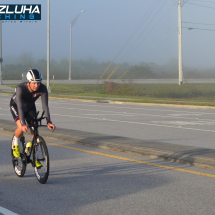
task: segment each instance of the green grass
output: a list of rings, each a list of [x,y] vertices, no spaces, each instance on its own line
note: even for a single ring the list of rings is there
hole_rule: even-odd
[[[113,98],[117,98],[118,101],[139,102],[147,102],[162,103],[185,104],[204,105],[208,105],[215,106],[215,84],[185,84],[181,86],[177,84],[128,84],[130,83],[120,84],[109,83],[100,85],[94,84],[55,84],[54,86],[50,86],[51,88],[51,95],[55,94],[55,96],[62,95],[78,98],[77,97],[84,99],[91,99],[95,100],[109,97]],[[12,84],[7,86],[15,87],[18,85],[16,84]],[[90,96],[84,98],[80,96]]]

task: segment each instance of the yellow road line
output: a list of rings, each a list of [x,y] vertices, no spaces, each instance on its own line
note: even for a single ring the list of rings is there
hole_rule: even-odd
[[[50,145],[65,148],[74,150],[84,152],[93,154],[103,156],[117,159],[127,161],[144,164],[147,165],[153,166],[166,169],[178,171],[192,174],[209,177],[214,178],[215,178],[215,175],[205,173],[179,168],[163,165],[158,164],[144,161],[133,159],[128,158],[104,153],[92,151],[91,150],[87,150],[73,147],[61,145],[53,143],[46,142],[47,145]],[[12,136],[14,135],[11,135],[0,133],[0,135],[7,136],[13,137]],[[32,139],[26,138],[27,140],[31,140]]]
[[[11,137],[13,137],[13,135],[11,135],[0,133],[0,135]]]
[[[190,170],[186,170],[181,168],[179,168],[163,165],[158,164],[144,161],[133,159],[128,158],[104,153],[91,151],[90,150],[86,150],[73,147],[61,145],[53,143],[51,143],[45,142],[49,145],[57,146],[59,147],[66,148],[78,151],[94,154],[108,157],[118,159],[132,162],[139,163],[143,164],[157,167],[161,168],[165,168],[166,169],[178,171],[187,173],[199,175],[209,177],[215,178],[215,175],[199,172]]]

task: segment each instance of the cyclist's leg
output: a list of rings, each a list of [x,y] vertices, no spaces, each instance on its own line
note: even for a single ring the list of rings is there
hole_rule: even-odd
[[[27,123],[30,124],[31,124],[31,120],[35,118],[36,114],[36,108],[34,104],[34,107],[33,107],[28,111],[29,112],[25,114]],[[37,168],[43,167],[42,166],[42,165],[35,157],[35,163]],[[40,145],[38,144],[36,144],[36,152],[38,156],[38,152],[40,149]],[[33,140],[34,134],[32,129],[30,128],[32,136],[32,142]]]
[[[11,150],[12,162],[15,172],[19,177],[23,177],[25,173],[26,167],[26,159],[25,154],[21,153],[20,154],[19,144],[23,147],[24,147],[22,142],[21,145],[18,141],[21,136],[23,135],[21,123],[19,118],[17,105],[15,103],[11,98],[10,106],[10,110],[13,118],[17,125],[17,128],[14,133],[15,133],[12,140],[12,148]]]
[[[36,114],[36,109],[35,104],[26,114],[25,112],[25,117],[28,124],[29,126],[31,124],[31,120],[35,118]],[[30,127],[31,136],[32,134],[32,140],[34,135],[34,134],[32,129]]]
[[[19,118],[17,105],[11,100],[10,105],[10,110],[13,118],[17,125],[17,130],[16,128],[15,132],[12,142],[13,155],[18,158],[19,157],[20,157],[19,147],[18,143],[18,139],[22,136],[22,132],[21,125]]]
[[[15,131],[15,135],[18,139],[19,138],[23,135],[22,128],[18,113],[18,109],[16,103],[14,103],[14,102],[11,98],[10,106],[10,110],[13,118],[17,125],[17,129]]]
[[[15,129],[14,141],[12,143],[12,148],[14,145],[14,143],[18,145],[18,139],[23,136],[22,126],[20,120],[18,120],[16,121],[17,127],[16,131]],[[31,136],[32,134],[32,138],[33,140],[33,135],[34,135],[33,131],[30,127]]]
[[[15,135],[17,138],[21,138],[19,137],[23,136],[22,126],[20,121],[19,118],[16,122],[17,126],[17,129],[15,131]]]
[[[30,128],[31,136],[32,134],[32,140],[34,136],[34,134],[32,128]]]

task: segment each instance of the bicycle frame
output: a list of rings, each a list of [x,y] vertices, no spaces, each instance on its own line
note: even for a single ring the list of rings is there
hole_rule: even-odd
[[[43,126],[47,127],[45,126],[47,125],[42,125],[42,119],[46,118],[42,116],[44,115],[44,110],[40,118],[37,118],[39,113],[39,111],[38,111],[34,119],[30,120],[31,124],[27,126],[33,130],[33,134],[32,145],[30,152],[30,155],[26,156],[27,159],[27,163],[31,163],[34,168],[36,166],[34,165],[32,160],[30,159],[32,152],[33,148],[33,144],[36,144],[37,142],[37,137],[39,136],[38,131],[38,127]],[[24,153],[26,146],[24,143],[25,143],[25,138],[23,135],[20,139],[23,145],[23,153]]]
[[[32,146],[26,150],[25,138],[23,135],[20,139],[20,147],[22,144],[22,153],[20,153],[20,157],[19,158],[15,158],[13,154],[13,149],[11,149],[12,162],[13,166],[15,172],[18,177],[23,177],[25,173],[27,164],[31,163],[34,169],[37,180],[42,184],[46,183],[48,179],[49,175],[49,155],[47,146],[45,140],[39,135],[38,131],[38,127],[43,126],[47,126],[41,124],[42,119],[46,118],[44,116],[43,118],[44,112],[42,113],[41,117],[37,118],[37,117],[39,113],[38,111],[34,119],[29,119],[30,121],[28,127],[32,129],[33,130],[32,135],[33,135],[32,140]]]

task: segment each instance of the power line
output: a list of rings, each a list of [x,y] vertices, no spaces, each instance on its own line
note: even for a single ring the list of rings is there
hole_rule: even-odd
[[[135,35],[143,24],[148,18],[148,16],[149,18],[148,13],[152,13],[160,2],[157,2],[157,4],[154,8],[154,4],[156,3],[156,0],[146,14],[139,23],[133,32],[129,37],[126,42],[125,42],[123,46],[117,54],[112,61],[112,62],[116,60],[116,59],[124,49],[131,40]],[[153,9],[151,12],[152,7]]]
[[[184,0],[182,4],[182,6],[189,1],[190,0]]]
[[[188,22],[181,22],[184,23],[188,23],[195,24],[208,25],[215,25],[215,24],[210,24],[200,23]]]
[[[176,0],[171,0],[178,8],[179,3],[176,2]],[[181,3],[182,6],[190,0],[183,0]]]
[[[172,6],[172,4],[170,4],[169,2],[167,2],[165,0],[156,0],[161,2],[164,2],[166,5],[169,5]],[[173,2],[174,5],[175,3]],[[165,1],[165,2],[164,1]]]
[[[201,5],[190,3],[187,2],[187,4],[189,4],[193,5],[207,8],[211,9],[215,9],[215,8]]]
[[[151,12],[150,11],[151,9],[154,5],[157,0],[153,3],[153,4],[149,11],[147,13],[140,22],[137,26],[133,33],[132,33],[128,39],[125,43],[124,45],[117,54],[113,61],[115,61],[115,60],[124,49],[126,45],[127,45],[137,32],[144,23],[148,18],[148,17],[150,17],[146,15],[150,12],[149,16],[151,13],[152,13],[160,2],[157,3],[157,4]],[[167,0],[163,3],[163,4],[159,10],[153,18],[149,24],[152,22],[155,17],[166,3]],[[136,42],[142,34],[141,34],[135,42],[134,45]],[[147,24],[147,26],[142,33],[143,33],[148,26]],[[142,20],[146,17],[145,21]],[[165,17],[163,16],[161,20],[160,21]],[[133,47],[131,45],[131,48],[129,50]],[[154,29],[153,27],[152,31]],[[150,30],[149,34],[151,32]]]
[[[207,3],[215,3],[214,1],[209,1],[197,0],[188,0],[191,1],[195,1],[196,2],[197,1]]]
[[[163,40],[153,49],[147,54],[143,57],[143,59],[149,55],[162,44],[174,33],[179,30],[177,29],[179,28],[176,29],[172,32]]]
[[[144,29],[137,39],[134,41],[130,48],[121,60],[120,62],[122,62],[124,59],[128,54],[133,47],[137,41],[145,31],[147,28],[151,23],[160,11],[164,5],[164,3],[157,12],[152,19]]]
[[[152,31],[148,32],[148,34],[139,42],[135,48],[132,47],[135,45],[135,44],[140,37],[144,32],[145,30],[153,20],[158,13],[159,13],[163,6],[162,4],[162,6],[156,14],[151,21],[146,27],[144,30],[132,45],[125,55],[124,56],[121,61],[121,62],[126,58],[135,50],[136,50],[136,48],[140,46],[138,45],[151,33],[154,29],[162,20],[169,12],[172,8],[171,7],[169,11],[167,11],[167,12],[159,21],[151,30]],[[133,48],[133,50],[131,52],[129,51]]]
[[[175,0],[171,0],[174,4],[174,5],[178,6],[178,5]]]

